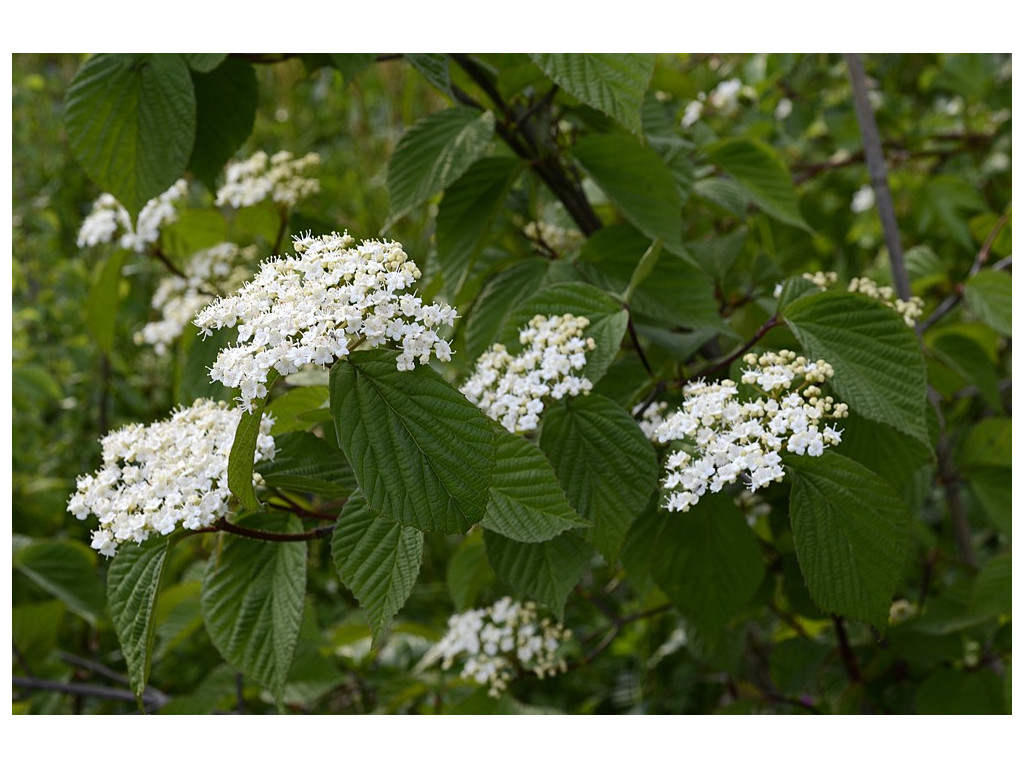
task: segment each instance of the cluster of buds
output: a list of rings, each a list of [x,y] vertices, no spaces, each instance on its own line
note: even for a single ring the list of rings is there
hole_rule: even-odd
[[[908,326],[914,327],[917,321],[923,313],[924,305],[923,299],[919,297],[912,297],[908,300],[902,300],[891,286],[880,286],[872,279],[865,277],[855,277],[848,283],[846,291],[854,293],[859,293],[880,301],[888,306],[901,315]],[[836,272],[824,272],[820,271],[813,273],[803,273],[802,277],[822,290],[827,290],[838,282],[838,276]],[[778,286],[776,295],[781,294],[781,286]]]
[[[134,228],[127,210],[110,193],[104,193],[95,201],[89,214],[83,221],[78,234],[77,243],[79,247],[92,247],[102,243],[112,243],[117,237],[120,247],[139,253],[144,252],[159,239],[161,228],[177,219],[176,202],[188,193],[188,183],[183,179],[178,181],[158,197],[148,201],[139,214]]]
[[[297,159],[288,151],[280,151],[269,157],[264,151],[258,151],[248,159],[230,164],[225,171],[226,179],[224,185],[217,190],[216,205],[237,208],[252,206],[268,198],[278,204],[290,207],[321,190],[318,179],[308,177],[309,171],[320,164],[320,156],[314,152]]]

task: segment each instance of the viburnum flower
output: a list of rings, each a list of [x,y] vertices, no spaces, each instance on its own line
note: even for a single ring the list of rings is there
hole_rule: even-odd
[[[79,247],[91,247],[101,243],[113,242],[115,237],[120,234],[119,244],[126,249],[141,253],[158,240],[161,228],[177,219],[176,201],[185,196],[188,191],[187,181],[181,179],[158,197],[147,202],[140,212],[134,228],[126,209],[110,193],[103,193],[95,202],[90,213],[83,222],[78,234],[77,243]]]
[[[440,659],[444,670],[450,669],[458,657],[465,657],[459,676],[489,687],[489,695],[498,699],[520,668],[541,678],[553,676],[567,669],[566,661],[559,656],[560,645],[572,637],[571,631],[547,618],[538,620],[537,606],[531,602],[522,604],[504,596],[491,606],[454,615],[449,618],[447,634],[425,655],[421,665],[431,664]]]
[[[452,325],[458,314],[445,303],[426,304],[409,290],[422,274],[397,242],[369,240],[353,247],[354,240],[346,233],[315,237],[309,234],[294,239],[295,256],[276,258],[263,262],[257,274],[232,296],[218,299],[199,312],[194,322],[207,336],[215,329],[238,326],[238,345],[222,349],[210,372],[211,378],[233,388],[240,388],[240,404],[251,412],[254,401],[267,395],[266,383],[271,369],[285,376],[309,364],[325,366],[359,348],[375,348],[387,344],[402,350],[397,359],[397,370],[412,370],[417,362],[427,364],[432,356],[441,361],[449,361],[452,353],[449,343],[435,329]]]
[[[799,455],[820,456],[826,448],[841,442],[841,431],[822,423],[824,419],[840,419],[848,413],[847,406],[822,393],[819,386],[833,377],[833,368],[823,360],[812,362],[790,351],[783,350],[778,353],[748,354],[743,361],[749,366],[742,376],[742,383],[755,386],[764,395],[753,401],[739,401],[737,383],[727,379],[717,382],[696,381],[686,386],[682,405],[657,428],[655,435],[658,442],[682,441],[684,445],[668,455],[662,484],[667,494],[664,506],[673,511],[688,511],[707,492],[717,493],[728,484],[743,479],[751,492],[784,478],[781,454],[783,450]]]
[[[166,354],[168,346],[177,340],[199,311],[217,298],[219,292],[237,290],[252,273],[247,265],[255,260],[257,250],[254,245],[243,249],[233,243],[222,243],[207,249],[197,252],[181,268],[185,276],[173,275],[162,278],[152,298],[151,306],[162,313],[161,319],[149,323],[135,334],[135,343],[152,345],[159,356]]]
[[[486,414],[512,433],[528,432],[537,428],[547,398],[555,400],[590,392],[592,384],[588,379],[573,374],[586,366],[586,353],[596,347],[593,338],[584,338],[583,331],[590,323],[589,318],[567,314],[559,316],[537,315],[521,329],[519,338],[524,350],[513,356],[503,344],[495,344],[476,361],[474,374],[462,385],[461,391]]]
[[[76,491],[69,500],[68,510],[82,521],[91,515],[98,519],[99,526],[93,533],[91,546],[105,556],[112,557],[123,542],[141,543],[154,534],[171,534],[178,525],[185,529],[194,530],[213,524],[228,513],[231,495],[227,477],[228,460],[241,413],[227,404],[198,399],[192,406],[174,411],[169,419],[148,425],[132,424],[110,433],[101,440],[103,465],[95,474],[78,477]],[[255,452],[255,461],[274,458],[275,440],[269,434],[273,419],[263,416]]]
[[[289,151],[279,151],[269,158],[264,151],[257,151],[248,159],[230,164],[225,171],[226,181],[217,191],[215,205],[237,208],[252,206],[268,198],[279,204],[292,207],[299,201],[316,193],[321,189],[318,179],[307,177],[308,172],[320,164],[320,155],[311,152],[296,160]]]
[[[854,277],[847,285],[847,292],[859,293],[881,301],[901,315],[907,325],[913,328],[923,312],[924,306],[924,299],[914,296],[907,300],[900,299],[891,286],[880,286],[872,279],[865,277]],[[814,273],[804,272],[802,277],[822,290],[827,290],[837,283],[838,277],[836,272],[825,272],[819,271]],[[776,297],[781,296],[782,285],[778,284],[775,293]]]

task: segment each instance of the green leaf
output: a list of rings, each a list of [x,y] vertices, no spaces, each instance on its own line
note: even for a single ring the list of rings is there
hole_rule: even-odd
[[[581,139],[573,149],[573,156],[627,219],[652,240],[661,239],[667,248],[677,253],[682,252],[681,221],[681,204],[671,172],[654,149],[641,145],[635,138],[621,134],[594,134]]]
[[[840,399],[865,418],[887,424],[925,443],[929,443],[925,418],[926,388],[925,364],[916,335],[895,312],[881,303],[861,295],[837,292],[823,292],[794,301],[784,311],[785,320],[803,346],[808,357],[824,359],[836,370],[830,384]]]
[[[487,559],[482,530],[477,529],[465,537],[448,561],[445,580],[455,610],[461,612],[472,608],[480,591],[490,585],[496,577]]]
[[[743,138],[732,138],[716,143],[707,149],[708,159],[721,168],[738,182],[750,197],[765,213],[782,222],[810,231],[800,212],[793,182],[788,169],[776,151],[770,146],[760,141]]]
[[[980,467],[968,470],[965,475],[969,483],[970,490],[992,523],[1008,536],[1012,536],[1012,470],[1008,467]]]
[[[835,426],[842,431],[842,442],[834,450],[879,475],[895,488],[900,489],[908,486],[915,472],[930,461],[933,455],[929,446],[917,440],[911,439],[894,428],[872,421],[852,412],[849,417],[838,422]]]
[[[101,621],[105,613],[105,599],[96,570],[96,557],[94,551],[80,542],[59,540],[35,542],[16,549],[13,555],[13,567],[51,595],[65,602],[70,609],[94,626]]]
[[[396,370],[396,353],[387,349],[354,353],[332,366],[330,378],[331,408],[340,441],[370,507],[386,519],[427,531],[463,533],[484,516],[494,461],[495,439],[491,421],[436,372],[422,365],[409,372]]]
[[[587,525],[571,508],[550,464],[544,454],[535,446],[524,438],[495,426],[496,442],[495,464],[486,513],[480,524],[487,528],[515,541],[537,542],[551,539],[566,530]]]
[[[58,635],[65,615],[65,604],[59,600],[13,605],[10,614],[10,634],[14,647],[18,649],[25,661],[31,665],[46,663],[51,653],[57,646]]]
[[[271,436],[308,429],[311,424],[323,420],[321,416],[326,409],[329,420],[329,387],[315,385],[297,387],[288,391],[268,404],[266,412],[275,420],[271,430]]]
[[[940,668],[923,682],[917,692],[916,701],[917,713],[925,715],[986,715],[1009,714],[1002,712],[998,695],[998,680],[990,670],[983,669],[975,671],[959,670]],[[990,681],[996,685],[986,685]]]
[[[404,57],[427,81],[445,95],[452,97],[452,87],[449,68],[449,60],[447,54],[429,53],[405,53]]]
[[[583,338],[594,338],[596,349],[587,352],[587,365],[577,374],[586,377],[596,385],[618,353],[628,325],[628,314],[621,304],[596,287],[583,283],[557,283],[542,290],[510,313],[498,338],[511,349],[518,348],[519,331],[537,315],[550,316],[568,313],[589,318],[590,323],[583,331]]]
[[[470,360],[476,359],[495,341],[509,314],[529,297],[535,294],[543,283],[548,269],[546,260],[538,258],[532,258],[515,264],[500,272],[485,285],[475,303],[466,322],[465,353]]]
[[[793,484],[790,499],[790,514],[797,556],[811,596],[822,610],[867,622],[883,633],[887,625],[891,601],[901,576],[910,545],[908,512],[892,486],[876,474],[844,456],[830,451],[818,457],[786,456],[786,463],[793,471]]]
[[[968,280],[964,287],[964,297],[971,310],[985,323],[1005,336],[1012,336],[1012,303],[1011,298],[1012,280],[1009,274],[1002,271],[986,270],[979,272]]]
[[[560,87],[584,103],[610,116],[634,133],[639,133],[641,126],[641,105],[653,73],[655,57],[651,54],[607,53],[553,53],[549,54],[530,54],[530,58]]]
[[[210,379],[209,370],[223,348],[234,344],[237,340],[237,328],[224,328],[214,332],[212,336],[204,339],[186,329],[181,345],[180,361],[176,371],[175,390],[175,400],[178,404],[190,405],[198,398],[207,398],[217,401],[230,402],[238,392]]]
[[[331,61],[332,66],[342,74],[343,82],[347,85],[359,74],[376,62],[377,54],[373,53],[333,53],[328,55]]]
[[[260,462],[254,469],[263,477],[263,481],[270,487],[335,498],[347,497],[356,486],[355,477],[343,452],[326,441],[308,432],[294,432],[275,436],[276,451],[273,460]]]
[[[249,512],[262,509],[253,487],[254,456],[260,431],[261,421],[266,405],[267,395],[258,401],[253,400],[253,410],[249,412],[241,410],[239,422],[229,455],[228,466],[228,484],[231,491]],[[266,386],[268,393],[278,375],[277,371],[271,370],[267,377]]]
[[[1002,411],[1002,399],[999,387],[999,376],[994,364],[980,344],[966,335],[950,331],[932,339],[929,344],[930,351],[947,366],[967,382],[974,384],[987,403],[995,409]]]
[[[745,219],[748,212],[748,207],[751,201],[750,197],[741,185],[732,179],[721,177],[709,177],[695,181],[693,187],[693,193],[698,197],[720,208],[738,218]]]
[[[974,582],[970,603],[971,612],[980,614],[1003,615],[1009,617],[1012,611],[1012,561],[1010,553],[994,556],[983,565]]]
[[[488,558],[498,577],[509,585],[520,595],[525,595],[544,604],[561,620],[566,599],[589,566],[592,549],[580,535],[571,531],[562,534],[551,540],[537,543],[516,542],[491,531],[484,531],[484,538]]]
[[[228,54],[224,53],[187,53],[181,54],[188,65],[193,71],[201,73],[207,73],[212,71],[219,67],[227,58]]]
[[[279,698],[286,682],[301,624],[306,581],[307,544],[303,541],[265,541],[222,534],[219,547],[207,563],[201,598],[201,606],[207,630],[214,645],[226,661],[270,689]],[[243,518],[246,527],[273,532],[299,533],[303,529],[297,518],[285,515],[258,514]]]
[[[457,107],[434,113],[419,121],[402,136],[388,164],[387,187],[391,203],[389,224],[453,183],[486,151],[494,131],[494,115],[489,112],[482,113],[465,107]]]
[[[127,252],[119,248],[106,258],[94,282],[90,287],[86,305],[86,321],[100,349],[109,355],[111,351],[116,327],[117,314],[120,304],[120,293],[121,271]]]
[[[232,58],[225,61],[215,68],[191,73],[196,104],[196,120],[195,141],[187,168],[202,181],[210,191],[216,191],[216,178],[224,166],[250,135],[254,126],[258,99],[257,79],[253,65],[243,59]]]
[[[658,468],[653,446],[627,411],[609,399],[597,394],[566,400],[549,407],[543,417],[540,447],[551,461],[556,475],[574,508],[594,526],[585,535],[610,564],[615,561],[632,521],[645,507],[657,484]]]
[[[980,420],[971,429],[958,450],[957,463],[967,474],[978,468],[991,467],[1012,467],[1012,419],[1000,417]]]
[[[99,54],[87,60],[74,77],[67,93],[65,119],[72,153],[92,180],[119,200],[134,218],[147,201],[166,191],[183,174],[193,147],[196,127],[196,101],[189,69],[179,54]]]
[[[651,551],[651,572],[654,580],[690,622],[709,635],[717,636],[723,626],[755,593],[763,578],[764,569],[759,545],[743,514],[726,494],[707,494],[695,507],[684,513],[664,513],[662,527]]]
[[[701,241],[686,243],[687,251],[704,274],[712,277],[718,281],[724,280],[743,251],[748,235],[748,231],[746,227],[741,226],[729,234],[711,237]]]
[[[481,249],[492,222],[502,207],[509,188],[523,166],[519,160],[509,157],[489,157],[479,159],[453,184],[446,190],[438,211],[436,226],[437,254],[448,295],[454,300]]]
[[[421,563],[424,537],[420,531],[380,518],[368,507],[364,498],[358,494],[352,497],[342,510],[335,528],[332,540],[332,553],[339,579],[353,592],[361,607],[368,613],[373,640],[377,642],[408,598],[415,583]]]
[[[225,242],[227,238],[227,223],[219,210],[207,209],[186,209],[179,212],[176,220],[161,228],[160,245],[165,254],[179,262],[183,262],[193,256],[197,251],[204,250]],[[186,326],[186,333],[195,331],[195,326]]]
[[[107,597],[110,614],[128,669],[133,691],[138,699],[144,691],[151,663],[155,628],[154,613],[167,554],[174,541],[169,537],[155,537],[137,546],[121,545],[107,572]]]

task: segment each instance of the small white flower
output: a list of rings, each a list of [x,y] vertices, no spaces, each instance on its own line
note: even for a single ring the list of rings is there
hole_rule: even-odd
[[[784,97],[779,100],[776,106],[774,113],[775,119],[779,121],[785,120],[792,112],[793,104],[789,98]]]
[[[158,197],[148,201],[139,214],[134,228],[127,210],[111,195],[105,192],[96,200],[90,213],[83,222],[78,234],[77,243],[79,247],[91,247],[101,243],[111,243],[120,232],[119,244],[126,249],[141,253],[158,240],[161,228],[177,219],[176,202],[188,193],[188,183],[183,179],[178,181]]]
[[[684,109],[684,113],[680,123],[684,129],[692,126],[699,120],[702,115],[704,107],[703,103],[698,100],[694,100],[687,103]]]
[[[311,152],[296,160],[288,151],[281,151],[268,158],[265,152],[259,151],[246,160],[230,164],[225,171],[226,182],[217,190],[215,205],[237,208],[252,206],[268,198],[281,205],[292,206],[320,190],[319,181],[305,175],[320,164],[320,156]]]
[[[871,209],[875,204],[875,193],[872,187],[868,185],[864,185],[857,190],[854,194],[851,203],[850,208],[853,213],[862,213]]]

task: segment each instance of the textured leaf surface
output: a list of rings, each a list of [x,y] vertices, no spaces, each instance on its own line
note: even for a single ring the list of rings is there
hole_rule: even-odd
[[[1011,298],[1012,280],[1010,275],[1002,271],[984,270],[971,277],[964,286],[964,295],[969,307],[981,320],[1001,334],[1008,336],[1012,336],[1012,303]]]
[[[390,221],[394,220],[450,185],[464,173],[486,150],[494,131],[494,116],[489,112],[482,114],[473,109],[458,107],[434,113],[415,124],[404,134],[388,164],[387,185],[391,203]]]
[[[632,137],[622,134],[593,134],[579,141],[573,149],[573,156],[593,178],[612,202],[630,222],[651,239],[661,239],[669,249],[679,253],[682,249],[681,224],[681,204],[671,172],[653,149],[642,145]]]
[[[496,426],[496,443],[495,464],[486,514],[481,522],[484,527],[516,541],[535,542],[548,540],[569,529],[588,525],[571,508],[550,464],[542,451],[524,438]]]
[[[137,698],[141,696],[147,681],[153,647],[155,626],[154,611],[167,554],[171,545],[171,539],[157,536],[138,546],[127,544],[121,546],[109,567],[107,578],[107,597],[110,614],[128,669],[132,689]]]
[[[688,512],[664,514],[662,526],[651,551],[651,572],[656,583],[688,619],[705,632],[715,636],[732,615],[752,597],[762,580],[764,571],[760,548],[743,515],[728,496],[723,494],[708,494]]]
[[[368,616],[373,638],[377,641],[406,601],[415,583],[422,559],[423,535],[420,531],[380,518],[368,507],[364,498],[357,494],[350,499],[339,516],[332,539],[332,554],[339,578],[353,593]]]
[[[256,464],[255,470],[262,476],[265,483],[271,487],[338,498],[349,495],[356,486],[355,477],[343,452],[336,447],[308,432],[292,432],[275,437],[276,450],[274,459]]]
[[[499,337],[512,350],[519,349],[519,330],[528,324],[535,315],[558,316],[567,313],[588,318],[591,322],[583,332],[583,338],[594,338],[596,349],[587,352],[587,364],[578,375],[585,376],[596,385],[618,353],[628,322],[628,314],[621,305],[598,288],[584,283],[557,283],[542,290],[511,312],[506,319]]]
[[[94,625],[100,622],[105,612],[105,598],[96,575],[96,556],[93,550],[81,543],[68,540],[35,542],[15,550],[13,557],[13,567],[47,592],[63,601],[73,611]]]
[[[242,503],[247,510],[256,511],[261,508],[253,487],[254,456],[259,435],[261,419],[266,406],[266,396],[258,401],[253,401],[253,411],[249,412],[242,410],[232,447],[229,454],[228,469],[228,479],[229,489]],[[278,374],[271,369],[266,386],[269,391]]]
[[[396,370],[396,354],[388,349],[354,353],[347,359],[338,361],[331,370],[331,407],[341,444],[370,507],[387,519],[424,530],[445,533],[463,533],[484,516],[494,459],[494,434],[491,421],[439,375],[428,367],[420,366],[411,371]]]
[[[821,609],[866,622],[883,632],[887,625],[889,607],[906,559],[910,541],[908,513],[893,487],[877,475],[852,460],[833,452],[827,452],[819,457],[787,456],[786,463],[793,471],[790,512],[797,557],[812,598]]]
[[[446,54],[430,53],[405,53],[404,57],[427,81],[441,92],[448,96],[452,96],[452,88],[448,58]]]
[[[575,509],[594,525],[585,535],[609,563],[615,561],[632,521],[645,507],[657,484],[658,466],[653,446],[624,408],[600,395],[593,394],[551,405],[544,414],[540,442],[541,448],[551,461],[558,479]]]
[[[272,690],[279,697],[286,682],[301,624],[306,580],[306,542],[278,542],[257,540],[222,534],[219,550],[212,555],[207,564],[201,599],[202,612],[211,640],[226,661]],[[257,514],[244,518],[245,527],[271,531],[294,533],[301,532],[301,525],[295,517],[282,515]]]
[[[86,61],[71,82],[66,99],[66,124],[72,152],[92,180],[119,200],[134,217],[147,201],[162,193],[181,177],[192,150],[196,126],[196,101],[188,66],[179,54],[99,54]]]
[[[577,532],[569,531],[545,542],[533,543],[516,542],[491,531],[485,531],[484,537],[488,558],[498,577],[512,587],[517,594],[529,597],[544,604],[561,619],[566,599],[589,566],[592,549]]]
[[[743,138],[726,139],[708,149],[708,158],[735,179],[755,203],[770,216],[784,223],[807,229],[807,225],[800,213],[794,186],[790,174],[783,161],[772,147],[760,141]]]
[[[823,292],[795,301],[784,310],[785,320],[803,346],[808,357],[824,359],[834,367],[835,375],[831,384],[839,399],[863,417],[886,424],[927,444],[929,440],[925,421],[926,377],[924,360],[915,334],[893,310],[872,299],[858,294]]]
[[[530,58],[559,86],[584,103],[612,117],[636,134],[641,126],[641,104],[653,73],[655,56],[650,54],[608,53],[547,53],[543,54],[530,54]]]
[[[212,70],[200,70],[192,74],[196,103],[196,129],[194,146],[187,168],[205,183],[209,190],[215,191],[217,175],[250,135],[254,126],[258,97],[257,80],[253,65],[242,59],[228,59]]]

